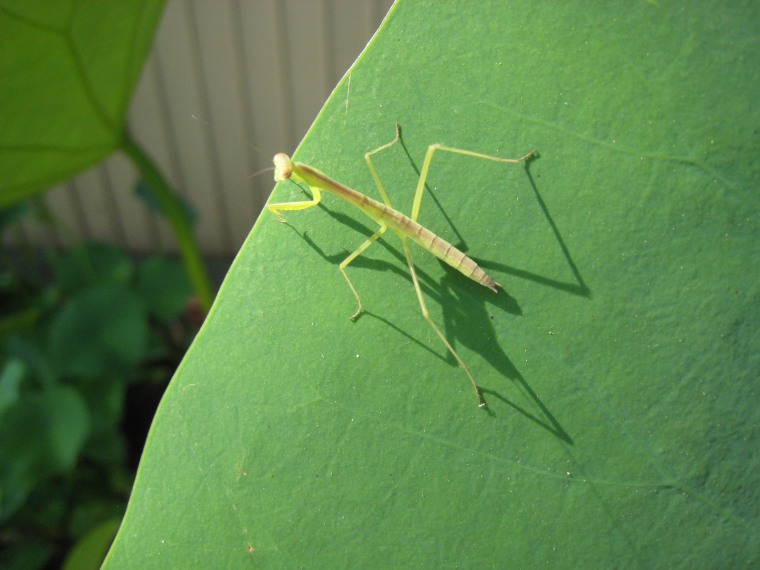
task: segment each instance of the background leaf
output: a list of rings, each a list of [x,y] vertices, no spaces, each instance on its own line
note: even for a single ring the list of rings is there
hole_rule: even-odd
[[[67,558],[63,568],[66,570],[97,570],[101,565],[103,559],[118,528],[120,521],[119,519],[109,519],[99,525],[84,536],[76,545]]]
[[[192,291],[186,274],[179,262],[159,257],[151,257],[142,262],[138,268],[135,288],[141,299],[145,300],[149,313],[162,321],[168,321],[180,314],[187,303]]]
[[[228,276],[213,310],[166,394],[153,425],[127,514],[105,567],[203,567],[336,568],[639,567],[738,567],[758,563],[758,373],[760,369],[759,139],[757,2],[737,2],[719,11],[704,3],[403,2],[398,3],[373,42],[335,91],[296,156],[351,186],[376,196],[361,154],[391,140],[395,122],[402,124],[405,142],[380,156],[376,163],[396,206],[409,212],[415,181],[427,145],[438,142],[500,156],[518,156],[537,146],[542,154],[528,169],[455,156],[436,156],[420,220],[443,237],[462,246],[505,286],[498,296],[448,270],[426,253],[414,250],[431,312],[481,383],[492,413],[478,410],[470,386],[423,320],[397,242],[391,234],[348,268],[368,311],[356,324],[347,320],[355,305],[335,265],[374,231],[375,224],[328,195],[322,207],[289,214],[287,226],[266,215],[258,221]],[[277,201],[300,195],[292,184],[275,189]]]
[[[164,3],[160,0],[145,0],[112,3],[106,10],[92,2],[30,0],[26,2],[2,0],[0,4],[0,100],[0,205],[10,204],[68,178],[108,156],[120,145],[126,111],[151,43]]]
[[[142,301],[125,287],[114,285],[104,285],[93,287],[74,296],[56,317],[51,329],[51,349],[59,364],[60,370],[73,376],[92,378],[100,376],[115,375],[120,371],[129,369],[139,363],[146,354],[148,333],[147,312]]]
[[[76,391],[66,387],[56,387],[37,394],[28,395],[6,411],[2,418],[0,437],[0,521],[4,521],[25,498],[28,491],[41,481],[63,470],[71,469],[89,433],[89,416],[86,406]]]
[[[64,254],[54,257],[53,261],[55,269],[55,282],[61,293],[69,295],[89,288],[95,285],[127,285],[131,280],[134,270],[132,261],[125,252],[111,245],[94,242],[90,242],[76,245]]]

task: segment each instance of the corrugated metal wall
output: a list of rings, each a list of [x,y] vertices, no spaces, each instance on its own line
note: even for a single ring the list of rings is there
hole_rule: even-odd
[[[392,4],[390,0],[169,0],[127,120],[135,139],[144,146],[174,186],[198,211],[197,236],[205,255],[230,256],[241,246],[274,184],[266,174],[252,179],[250,175],[268,166],[275,151],[293,151],[333,88],[365,46]],[[134,196],[137,173],[125,157],[118,154],[47,193],[48,203],[58,222],[55,230],[27,222],[23,229],[26,238],[38,243],[65,245],[92,239],[114,243],[133,252],[174,251],[174,243],[165,223],[150,213],[145,204]]]

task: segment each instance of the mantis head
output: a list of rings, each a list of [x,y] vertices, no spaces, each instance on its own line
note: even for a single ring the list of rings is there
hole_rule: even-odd
[[[274,180],[278,182],[286,180],[291,177],[293,170],[293,163],[289,156],[283,153],[279,153],[274,156],[273,162],[275,167]]]

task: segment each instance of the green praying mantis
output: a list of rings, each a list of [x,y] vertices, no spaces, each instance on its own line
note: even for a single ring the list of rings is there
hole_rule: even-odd
[[[288,155],[279,152],[274,158],[274,180],[278,182],[288,180],[306,184],[312,191],[312,200],[268,204],[266,208],[281,221],[285,221],[282,212],[307,209],[320,203],[322,191],[330,192],[355,206],[379,225],[379,229],[339,264],[339,268],[357,302],[357,309],[350,319],[355,320],[363,311],[362,301],[346,271],[346,267],[389,229],[393,230],[400,238],[420,307],[424,318],[466,374],[473,387],[480,408],[485,408],[486,404],[479,388],[468,367],[431,318],[420,287],[408,241],[413,241],[469,278],[495,292],[500,285],[464,253],[417,222],[428,174],[433,156],[438,150],[497,162],[518,163],[527,161],[538,153],[534,150],[518,159],[502,158],[438,144],[429,145],[426,153],[414,197],[411,216],[407,216],[393,208],[372,161],[373,156],[400,141],[400,128],[397,124],[395,139],[365,154],[365,159],[382,198],[382,203],[371,198],[332,179],[318,170],[303,163],[293,162]]]

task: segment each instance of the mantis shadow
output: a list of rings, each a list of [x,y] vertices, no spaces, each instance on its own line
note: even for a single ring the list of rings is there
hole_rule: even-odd
[[[500,400],[540,427],[569,444],[573,445],[573,440],[518,370],[499,344],[492,322],[487,309],[487,304],[515,316],[522,316],[522,310],[514,297],[501,290],[498,295],[483,292],[480,286],[462,279],[460,273],[450,270],[439,282],[417,266],[416,271],[425,298],[443,307],[444,323],[443,329],[452,344],[458,341],[480,355],[495,369],[515,382],[537,409],[531,411],[493,389],[481,387],[481,393],[490,395]],[[359,256],[350,267],[391,272],[409,283],[409,290],[413,291],[413,282],[406,266],[406,259],[399,251],[382,240],[378,240],[378,244],[385,248],[399,263],[393,263]],[[362,316],[376,319],[387,325],[422,349],[455,367],[459,367],[448,351],[435,350],[387,318],[366,309]],[[347,251],[336,254],[328,254],[312,239],[305,233],[301,233],[291,227],[324,261],[336,266],[348,255]],[[352,218],[326,209],[327,214],[364,235],[371,235],[372,231]],[[487,408],[490,415],[497,416],[491,408]],[[351,299],[347,289],[346,298]]]
[[[457,340],[462,345],[479,354],[496,370],[503,376],[509,378],[521,391],[533,410],[521,405],[494,389],[485,387],[483,383],[479,382],[481,394],[495,397],[511,407],[532,422],[570,445],[574,444],[573,440],[518,369],[501,346],[493,324],[494,317],[488,314],[486,295],[474,287],[462,286],[459,282],[459,275],[448,270],[446,275],[441,279],[439,291],[442,295],[441,304],[443,308],[444,330]],[[496,415],[491,405],[487,409],[492,416]],[[453,365],[457,364],[452,357],[447,359]],[[500,290],[499,297],[504,292]]]

